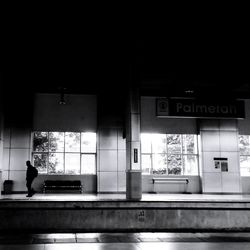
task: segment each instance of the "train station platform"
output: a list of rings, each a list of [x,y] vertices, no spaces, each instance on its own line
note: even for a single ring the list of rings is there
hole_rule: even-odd
[[[97,195],[81,194],[37,194],[28,199],[24,194],[13,195],[2,195],[0,201],[0,232],[10,232],[17,231],[37,233],[48,232],[78,233],[97,232],[203,232],[211,231],[242,232],[246,232],[250,231],[250,195],[219,195],[197,194],[143,194],[142,199],[138,201],[126,200],[125,194],[101,194]]]

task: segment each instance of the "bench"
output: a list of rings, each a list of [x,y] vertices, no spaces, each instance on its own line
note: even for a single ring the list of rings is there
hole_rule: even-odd
[[[45,180],[44,182],[43,189],[43,193],[46,193],[46,191],[54,191],[75,190],[80,192],[81,194],[82,192],[82,188],[81,181],[79,180]]]
[[[156,192],[155,189],[155,184],[185,184],[185,189],[184,193],[187,193],[187,186],[189,182],[189,179],[184,177],[180,178],[182,177],[153,177],[152,179],[154,190],[154,192]]]
[[[187,184],[189,183],[189,179],[187,178],[182,178],[172,177],[174,178],[168,177],[161,178],[159,177],[154,177],[153,179],[152,177],[153,184],[158,183],[176,183],[174,184],[178,183],[176,184],[181,183]]]

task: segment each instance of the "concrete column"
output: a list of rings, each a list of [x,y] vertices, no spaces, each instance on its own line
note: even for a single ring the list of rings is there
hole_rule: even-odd
[[[140,97],[139,92],[136,88],[136,90],[130,90],[128,97],[127,113],[126,126],[126,199],[140,200],[142,195],[142,191],[141,184],[142,186],[141,173],[141,159],[140,154],[141,156],[140,141]]]

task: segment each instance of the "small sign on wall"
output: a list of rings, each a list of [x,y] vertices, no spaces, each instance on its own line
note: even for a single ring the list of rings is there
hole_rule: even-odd
[[[218,170],[220,169],[222,173],[223,172],[228,172],[228,158],[214,158],[214,168]]]
[[[169,106],[168,99],[166,98],[158,98],[156,101],[156,115],[160,117],[165,117],[169,116]]]
[[[138,163],[138,149],[136,148],[134,148],[134,163]]]

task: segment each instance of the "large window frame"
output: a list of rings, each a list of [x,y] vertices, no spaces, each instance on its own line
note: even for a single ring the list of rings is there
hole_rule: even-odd
[[[162,175],[167,176],[184,175],[188,175],[199,176],[199,167],[198,140],[198,136],[195,134],[185,135],[187,134],[167,134],[145,133],[141,133],[141,149],[142,169],[142,173],[146,175],[158,175],[156,176]],[[161,147],[166,151],[158,153],[153,149],[153,139],[151,139],[150,150],[148,145],[147,150],[151,152],[145,152],[145,145],[143,145],[143,135],[153,138],[159,136],[163,138],[165,136],[166,141],[165,144],[165,148]],[[179,136],[181,141],[180,144],[180,148],[179,152],[174,152],[175,150],[173,147],[170,151],[169,148],[170,148],[168,142],[168,136]],[[189,153],[183,149],[185,144],[183,138],[190,135],[194,137],[194,153]],[[187,173],[184,166],[187,162],[189,157],[189,159],[193,158],[195,166],[191,168],[196,169],[191,171],[191,173]],[[156,166],[157,158],[165,158],[165,162],[164,167],[160,168]],[[172,164],[181,163],[181,167],[170,167],[171,162]],[[147,156],[148,160],[146,165],[144,159]]]
[[[38,169],[40,175],[82,175],[87,174],[92,175],[96,175],[97,171],[97,143],[96,139],[97,139],[96,133],[84,132],[77,132],[67,131],[63,132],[55,131],[32,131],[32,157],[33,163]],[[74,134],[79,136],[79,150],[66,150],[66,136],[70,134]],[[47,139],[46,143],[48,144],[46,150],[36,150],[35,145],[34,147],[35,137],[36,133],[43,133],[47,135]],[[50,168],[51,160],[55,154],[62,154],[62,161],[63,167],[61,172],[50,172]],[[63,143],[61,143],[61,150],[51,150],[51,133],[63,133]],[[79,162],[78,167],[75,174],[74,172],[70,172],[70,168],[67,173],[66,166],[67,157],[70,154],[79,156],[76,158]],[[83,137],[88,134],[92,134],[95,138],[95,145],[88,151],[85,147],[85,151],[83,148]],[[92,167],[90,172],[85,170],[89,168],[83,165],[83,156],[88,156],[92,157],[92,161],[94,161],[94,170]],[[44,167],[36,166],[35,161],[36,163],[35,156],[39,155],[46,158],[44,162],[46,166]],[[46,171],[42,171],[43,168],[46,168]]]

